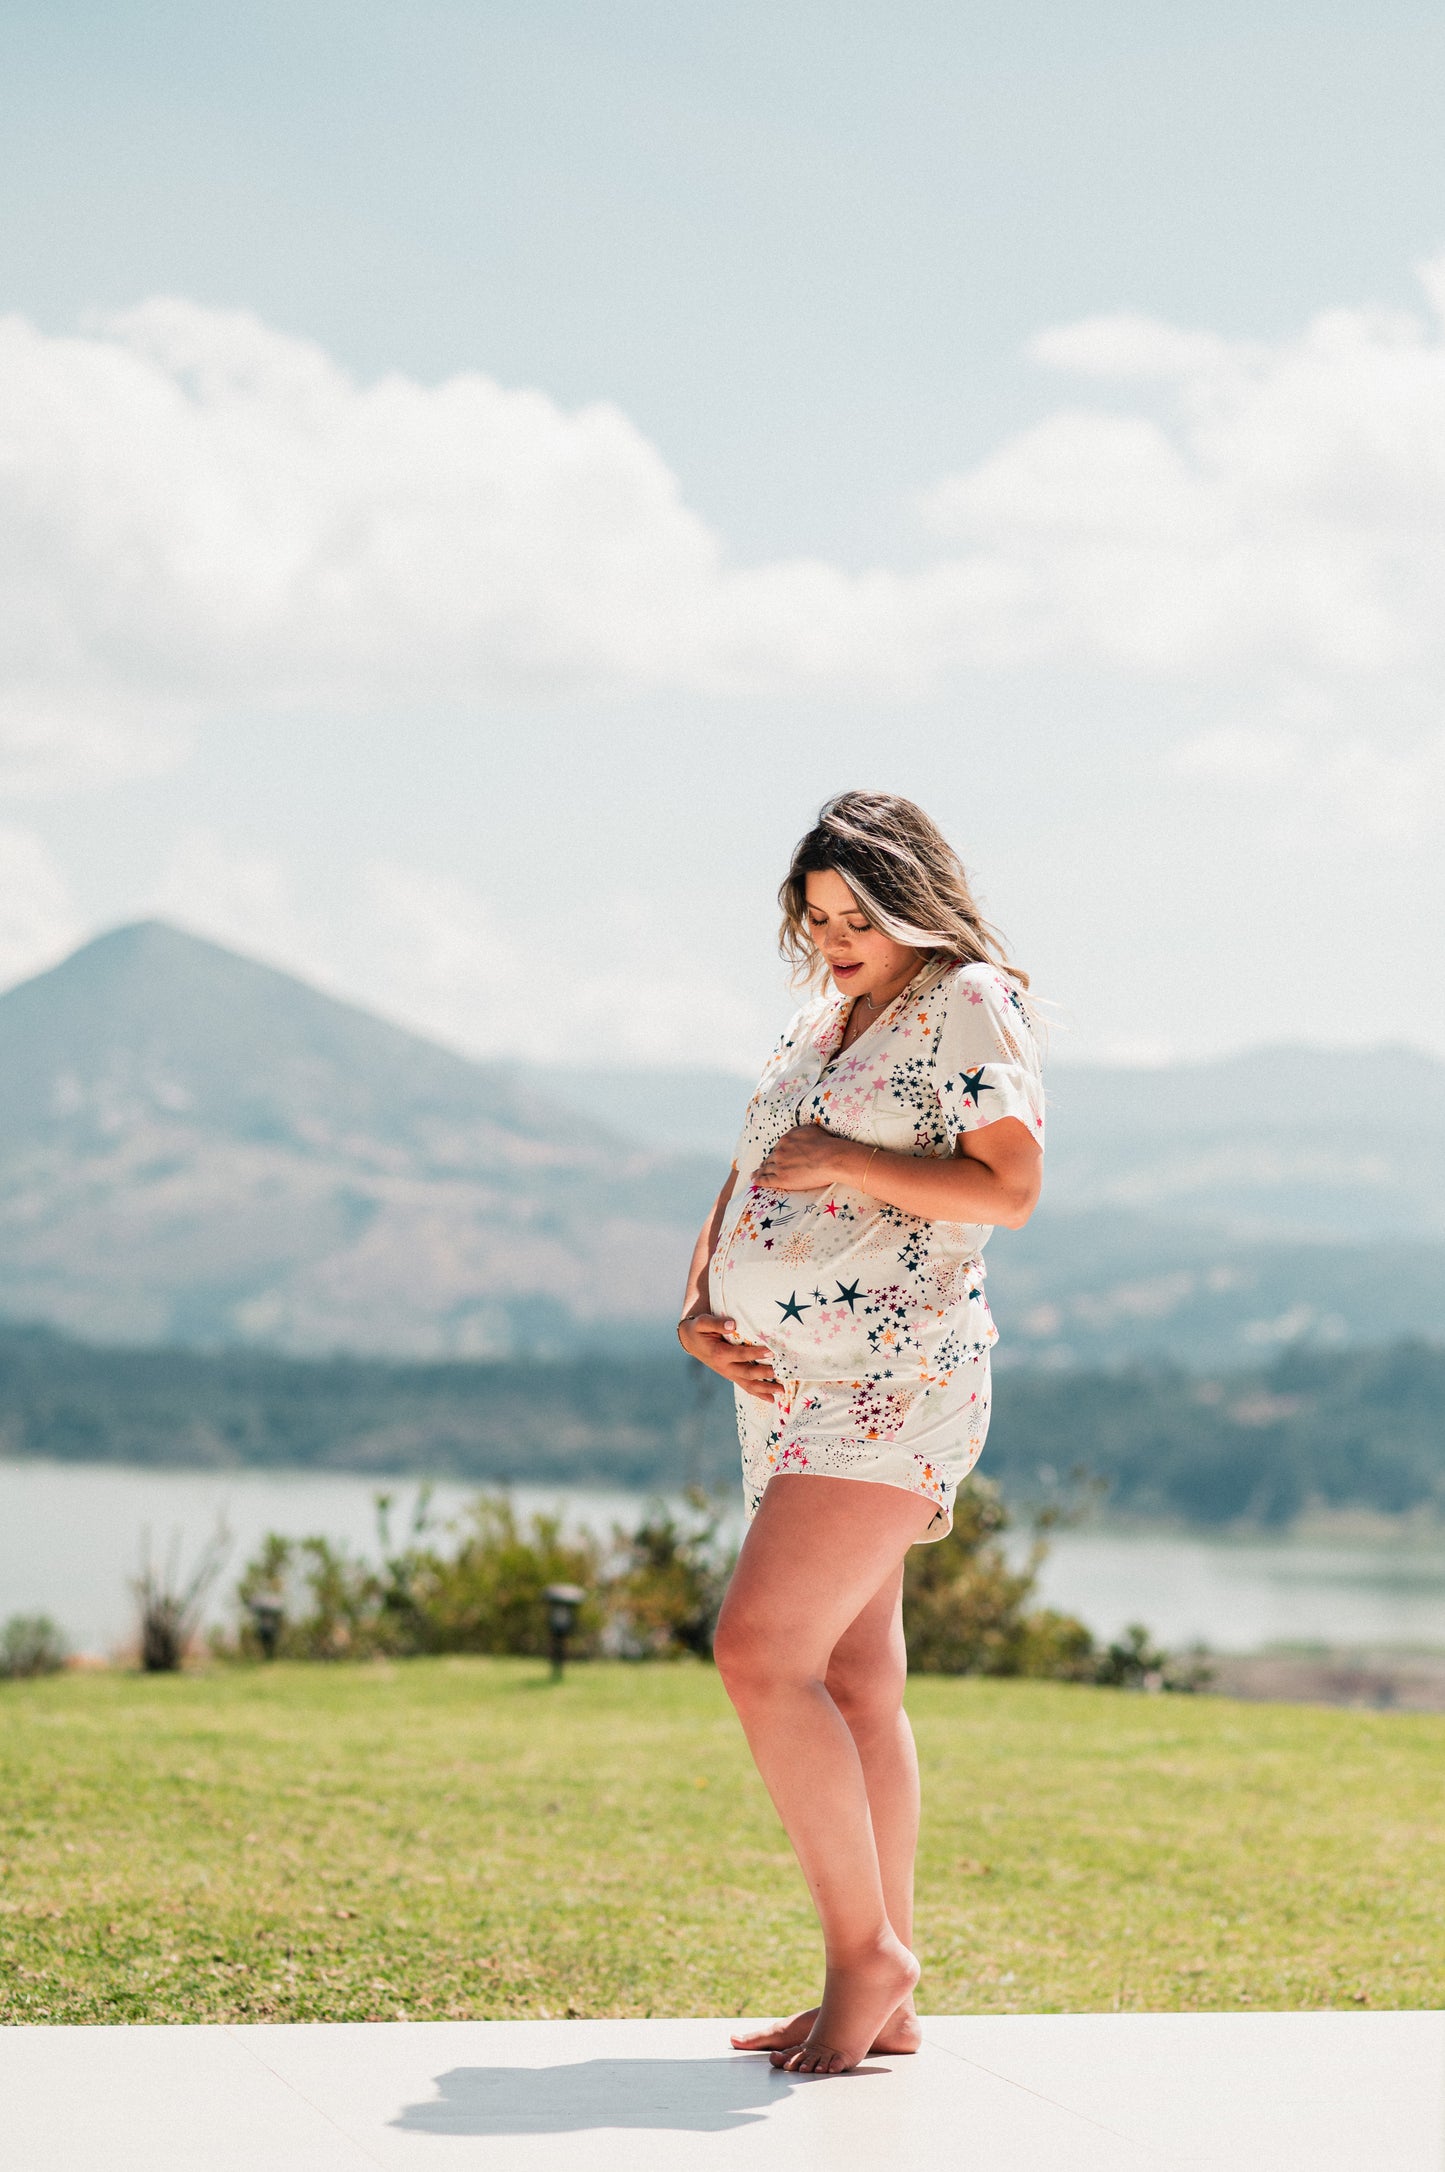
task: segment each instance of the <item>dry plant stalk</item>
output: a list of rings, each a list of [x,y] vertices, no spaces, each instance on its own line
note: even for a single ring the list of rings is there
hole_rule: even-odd
[[[231,1534],[221,1519],[191,1576],[182,1583],[180,1559],[181,1533],[174,1530],[163,1570],[152,1562],[150,1529],[144,1531],[141,1574],[131,1584],[139,1605],[140,1655],[143,1670],[149,1672],[179,1672],[198,1627],[205,1599],[220,1572],[230,1548]]]

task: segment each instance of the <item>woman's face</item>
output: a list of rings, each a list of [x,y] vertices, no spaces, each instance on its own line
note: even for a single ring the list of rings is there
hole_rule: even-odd
[[[824,958],[839,990],[853,997],[870,997],[876,1006],[893,997],[911,979],[921,962],[919,951],[892,941],[872,924],[841,876],[832,869],[808,873],[805,884],[806,920],[812,939]]]

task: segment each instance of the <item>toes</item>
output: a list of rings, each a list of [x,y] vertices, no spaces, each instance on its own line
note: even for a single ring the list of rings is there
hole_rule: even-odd
[[[771,2055],[771,2063],[775,2068],[793,2073],[808,2074],[836,2074],[848,2071],[844,2055],[823,2045],[806,2044],[774,2050]]]

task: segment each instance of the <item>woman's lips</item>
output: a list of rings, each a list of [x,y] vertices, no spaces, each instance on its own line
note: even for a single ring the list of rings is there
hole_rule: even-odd
[[[861,970],[861,961],[851,964],[834,964],[831,969],[836,978],[845,978]]]

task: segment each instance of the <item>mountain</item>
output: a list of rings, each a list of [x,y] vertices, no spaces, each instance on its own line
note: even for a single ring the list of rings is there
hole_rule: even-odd
[[[755,1078],[743,1073],[677,1066],[652,1068],[572,1066],[543,1068],[518,1064],[510,1074],[521,1088],[574,1110],[590,1112],[591,1119],[658,1152],[706,1156],[723,1172],[730,1164]]]
[[[300,1355],[335,1350],[426,1360],[642,1351],[667,1346],[690,1243],[731,1153],[750,1082],[715,1071],[559,1069],[471,1062],[215,944],[154,921],[109,933],[0,999],[0,1318],[46,1323],[104,1343],[255,1344]],[[998,1231],[989,1249],[990,1290],[1003,1335],[999,1360],[1061,1366],[1171,1359],[1202,1368],[1257,1365],[1291,1342],[1344,1346],[1413,1333],[1445,1339],[1445,1066],[1416,1051],[1382,1048],[1351,1055],[1285,1048],[1153,1072],[1053,1064],[1046,1201],[1024,1232]]]
[[[1445,1340],[1445,1066],[1422,1052],[1389,1046],[1348,1053],[1277,1047],[1157,1072],[1054,1065],[1051,1080],[1049,1203],[1030,1226],[1031,1243],[1001,1246],[994,1288],[1009,1323],[1017,1357],[1089,1364],[1103,1345],[1131,1358],[1180,1360],[1193,1365],[1252,1364],[1282,1346],[1299,1343],[1345,1348],[1411,1333]]]
[[[1050,1080],[1053,1208],[1064,1211],[1114,1211],[1201,1222],[1243,1238],[1347,1244],[1391,1238],[1445,1242],[1445,1064],[1419,1050],[1386,1046],[1350,1052],[1267,1047],[1211,1062],[1148,1071],[1055,1065]]]
[[[295,1352],[350,1348],[426,1357],[539,1353],[649,1341],[673,1315],[689,1248],[716,1180],[707,1166],[645,1151],[547,1099],[504,1068],[475,1065],[259,963],[156,921],[102,935],[55,968],[0,997],[0,1313],[118,1342],[261,1342]]]
[[[1390,1046],[1353,1053],[1270,1047],[1205,1063],[1146,1070],[1049,1063],[1049,1147],[1044,1202],[1024,1232],[998,1231],[989,1246],[990,1292],[1004,1338],[999,1359],[1079,1365],[1128,1359],[1169,1360],[1201,1366],[1254,1364],[1282,1345],[1376,1343],[1407,1332],[1445,1339],[1445,1065],[1420,1051]],[[631,1073],[597,1070],[532,1074],[556,1098],[658,1142],[712,1154],[720,1167],[730,1153],[748,1083],[716,1071]]]
[[[1085,1066],[1058,1060],[1048,1064],[1049,1154],[1045,1210],[1195,1222],[1238,1237],[1273,1242],[1350,1242],[1395,1237],[1445,1242],[1445,1064],[1419,1050],[1386,1046],[1357,1054],[1269,1047],[1213,1061],[1155,1069]],[[516,1078],[558,1103],[594,1112],[615,1129],[665,1149],[730,1158],[752,1081],[718,1070],[517,1069]]]

